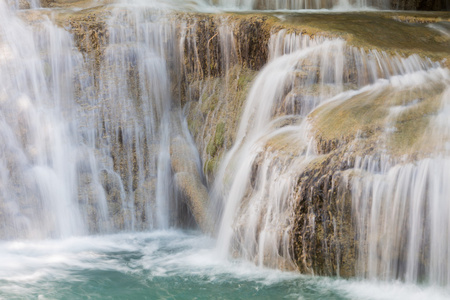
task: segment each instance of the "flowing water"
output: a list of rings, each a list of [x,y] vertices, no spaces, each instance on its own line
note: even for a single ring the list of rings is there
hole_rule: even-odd
[[[4,299],[191,299],[373,299],[447,299],[448,295],[445,290],[401,283],[389,283],[306,276],[300,274],[261,268],[244,261],[225,261],[218,258],[213,250],[214,240],[194,232],[168,231],[155,231],[148,233],[120,234],[101,236],[74,237],[60,240],[30,241],[22,240],[1,243],[1,254],[3,259],[0,263],[0,297]]]
[[[201,57],[201,42],[194,36],[200,25],[196,17],[175,18],[170,12],[182,3],[185,10],[216,12],[220,9],[308,9],[375,5],[383,8],[383,3],[345,2],[285,1],[219,1],[214,8],[203,2],[123,3],[110,8],[103,26],[108,32],[96,31],[99,45],[78,40],[44,10],[35,10],[45,16],[25,22],[16,15],[17,8],[39,8],[36,2],[8,2],[0,2],[0,299],[76,299],[80,298],[145,299],[275,299],[448,299],[450,295],[450,208],[448,204],[449,126],[450,71],[439,64],[415,55],[406,58],[374,50],[370,51],[352,47],[343,40],[289,33],[285,29],[272,32],[269,42],[268,62],[256,77],[246,98],[234,143],[223,157],[210,192],[210,217],[203,216],[207,194],[200,158],[189,131],[180,102],[183,80],[199,81],[212,76],[214,56]],[[383,134],[377,137],[378,148],[369,155],[359,155],[344,177],[351,190],[354,221],[358,229],[358,279],[302,275],[297,273],[291,240],[298,180],[310,163],[323,155],[314,139],[314,119],[348,103],[379,98],[390,99],[382,124]],[[414,149],[423,153],[417,160],[392,154],[392,141],[402,116],[421,107],[429,98],[441,103]],[[224,16],[217,24],[217,33],[209,38],[207,48],[218,39],[219,73],[227,75],[238,62],[239,48],[232,32],[236,25]],[[203,230],[217,233],[213,239],[195,231],[195,220]],[[202,69],[200,59],[207,59],[209,70]],[[353,143],[357,144],[365,138],[358,133]],[[308,223],[314,228],[314,217]]]
[[[2,237],[43,236],[65,237],[86,232],[78,204],[74,200],[77,191],[75,187],[77,155],[78,150],[75,119],[76,111],[73,82],[82,79],[71,76],[83,68],[82,55],[74,50],[71,36],[64,30],[56,27],[49,21],[43,21],[38,31],[34,32],[9,12],[3,0],[1,5],[1,29],[0,33],[1,57],[1,118],[2,160],[1,165],[2,205]],[[53,211],[50,215],[43,213]]]
[[[328,104],[330,111],[343,103],[358,99],[362,93],[367,99],[386,93],[393,99],[398,98],[397,93],[406,91],[406,96],[400,99],[403,105],[391,107],[393,117],[387,116],[386,131],[392,130],[391,119],[414,106],[421,95],[408,91],[411,87],[421,90],[425,97],[428,84],[445,100],[448,92],[443,92],[450,78],[448,70],[414,55],[407,59],[389,57],[385,54],[374,51],[370,53],[349,47],[341,40],[314,39],[287,34],[281,31],[271,39],[272,59],[256,78],[246,102],[235,144],[226,155],[216,176],[215,200],[223,204],[223,215],[219,224],[218,247],[225,257],[231,251],[260,265],[288,268],[292,266],[290,233],[293,227],[295,190],[299,177],[310,162],[320,156],[313,141],[310,121],[304,118],[322,104]],[[397,259],[391,256],[398,255],[387,244],[381,248],[387,257],[379,257],[377,250],[380,244],[371,240],[381,232],[371,232],[371,226],[384,228],[383,237],[393,234],[391,243],[402,244],[406,241],[399,237],[408,231],[413,235],[420,233],[423,212],[422,204],[428,196],[417,193],[421,200],[415,205],[418,220],[409,221],[418,228],[411,230],[405,229],[408,212],[392,210],[411,201],[406,193],[400,203],[393,206],[393,199],[397,199],[398,189],[413,193],[413,188],[419,188],[413,173],[406,181],[411,187],[390,187],[392,195],[386,196],[372,180],[371,176],[364,174],[360,182],[355,175],[352,179],[354,212],[355,216],[370,214],[373,224],[367,228],[365,217],[358,219],[362,239],[360,250],[366,252],[365,245],[370,245],[369,253],[360,253],[361,260],[368,259],[368,264],[361,262],[360,270],[364,277],[367,271],[369,278],[394,278],[411,276],[408,280],[417,283],[420,252],[427,240],[419,236],[410,250],[409,265],[414,271],[404,270],[395,265],[380,269],[383,263],[389,264]],[[433,206],[440,214],[428,218],[440,220],[435,226],[449,228],[446,222],[448,211],[442,201],[446,202],[444,187],[445,175],[437,173],[435,187]],[[430,251],[441,251],[439,257],[444,258],[447,254],[447,235],[437,237]],[[390,220],[380,221],[381,212],[372,212],[366,205],[376,206],[390,212]],[[367,169],[371,172],[388,172],[367,167],[371,163],[356,162],[355,169]],[[378,150],[381,154],[387,151],[382,142],[389,138],[383,135],[378,140]],[[447,284],[447,274],[441,274],[437,282]],[[373,193],[378,201],[387,201],[383,204],[373,201],[368,193]],[[387,184],[398,184],[390,177],[385,179]],[[441,263],[439,272],[450,269]],[[428,269],[426,278],[436,273]],[[445,137],[445,133],[436,133],[441,138]],[[425,181],[421,185],[424,189],[429,181]],[[386,163],[379,163],[388,170]],[[398,229],[394,235],[392,228]],[[405,220],[398,220],[401,215]],[[348,74],[356,70],[356,74]]]
[[[252,10],[256,9],[261,10],[299,10],[330,9],[344,10],[353,9],[366,9],[373,7],[384,9],[388,8],[389,2],[382,0],[358,0],[354,1],[350,0],[328,0],[324,1],[320,0],[276,0],[274,1],[266,0],[210,0],[210,2],[226,9],[236,10],[237,9]]]

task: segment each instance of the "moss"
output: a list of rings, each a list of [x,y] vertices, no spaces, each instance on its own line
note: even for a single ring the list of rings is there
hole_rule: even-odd
[[[215,156],[215,155],[217,151],[217,147],[215,143],[214,144],[214,139],[211,139],[208,144],[207,147],[207,153],[211,156]]]
[[[388,142],[388,148],[393,150],[396,154],[400,155],[419,150],[427,150],[422,148],[422,140],[430,121],[431,117],[436,114],[440,107],[440,90],[442,93],[442,89],[437,88],[435,91],[437,95],[427,98],[414,107],[401,114],[396,120],[394,126],[396,130],[392,133]],[[428,145],[433,145],[433,142],[429,142]]]
[[[217,158],[213,158],[206,161],[204,171],[206,174],[210,175],[214,174],[217,169],[218,163],[218,162]]]
[[[196,81],[187,84],[187,88],[200,89],[199,95],[200,101],[197,99],[192,99],[186,103],[188,109],[187,118],[189,128],[195,140],[204,165],[204,170],[212,168],[207,166],[209,160],[215,160],[225,151],[231,147],[234,141],[243,107],[248,91],[257,72],[238,65],[233,65],[229,70],[226,76],[217,78],[210,78],[202,80],[201,85]],[[205,172],[209,183],[211,183],[213,178],[213,172]]]
[[[382,121],[387,114],[387,108],[385,101],[388,93],[381,94],[375,94],[365,93],[344,101],[338,101],[329,103],[315,110],[310,116],[319,141],[341,141],[345,142],[354,139],[359,131],[371,135],[375,133],[375,130],[380,130]],[[322,147],[321,152],[327,152],[330,150]]]
[[[191,134],[193,135],[197,135],[201,124],[200,120],[196,119],[190,119],[188,122],[188,128]]]
[[[287,13],[283,15],[283,21],[278,25],[281,27],[292,28],[296,31],[302,31],[303,33],[311,36],[316,35],[331,37],[340,37],[344,39],[351,45],[366,49],[376,49],[392,53],[401,53],[405,55],[418,54],[424,57],[430,57],[436,60],[442,60],[449,57],[450,39],[443,39],[441,34],[429,27],[425,23],[445,21],[450,21],[450,12],[361,12],[355,13],[347,12],[349,13],[305,14],[295,14]],[[402,22],[404,20],[412,21],[418,19],[418,23],[413,24]]]
[[[237,86],[239,91],[247,90],[249,84],[254,78],[255,77],[251,75],[253,74],[243,73],[239,75],[238,80],[238,84]]]
[[[216,127],[214,142],[217,147],[222,147],[224,143],[225,125],[225,123],[224,122],[220,122]]]
[[[219,98],[218,91],[213,91],[215,92],[211,95],[203,94],[202,96],[202,100],[201,109],[202,113],[206,115],[207,114],[210,112],[215,110],[219,102]]]
[[[440,98],[445,86],[436,85],[416,87],[412,89],[397,90],[391,87],[372,92],[366,92],[345,100],[339,100],[325,104],[314,111],[309,117],[312,122],[321,153],[327,153],[337,148],[341,144],[345,144],[355,140],[357,136],[364,139],[367,145],[383,143],[391,155],[398,155],[409,154],[419,150],[418,145],[428,125],[431,116],[436,113],[440,106]],[[391,109],[399,108],[402,110],[397,114],[392,114]],[[391,135],[387,133],[388,128],[394,130]]]
[[[224,122],[220,122],[216,127],[215,131],[214,138],[211,138],[207,146],[207,152],[210,156],[214,157],[219,149],[223,147],[224,142],[225,128],[225,124]]]

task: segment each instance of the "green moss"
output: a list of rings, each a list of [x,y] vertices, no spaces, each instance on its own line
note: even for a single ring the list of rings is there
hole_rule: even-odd
[[[188,119],[188,128],[191,133],[193,136],[197,136],[200,131],[202,124],[201,120],[197,117],[193,116],[195,117],[189,118]]]
[[[214,142],[217,147],[222,147],[224,143],[225,128],[225,124],[224,122],[220,122],[216,127],[215,137],[214,138]]]
[[[225,124],[223,121],[216,125],[215,134],[213,138],[211,138],[207,146],[207,153],[211,156],[215,156],[220,148],[222,148],[223,144],[224,144],[225,130]]]
[[[378,49],[393,53],[401,53],[405,55],[418,54],[440,60],[448,56],[448,51],[450,43],[450,39],[443,39],[440,33],[427,26],[427,24],[410,24],[402,21],[402,19],[425,19],[426,22],[431,22],[448,21],[450,18],[450,13],[446,12],[372,12],[355,13],[349,12],[350,13],[328,14],[286,14],[282,20],[286,27],[299,28],[310,35],[318,34],[333,37],[340,37],[348,41],[351,45],[368,49]]]
[[[219,101],[219,91],[215,90],[210,94],[211,93],[206,93],[202,95],[202,99],[201,108],[202,113],[206,115],[207,114],[215,110]]]
[[[319,108],[310,115],[316,134],[316,138],[319,142],[319,147],[322,153],[327,153],[342,144],[355,140],[357,134],[364,139],[368,150],[374,144],[384,143],[392,155],[401,155],[414,153],[418,150],[424,150],[420,145],[426,144],[422,140],[431,116],[437,112],[440,106],[439,100],[444,89],[442,85],[436,84],[429,86],[423,86],[411,89],[399,90],[391,87],[380,91],[363,93],[349,99],[329,103]],[[393,129],[392,133],[386,131]],[[396,115],[395,110],[400,110]]]
[[[254,75],[253,74],[243,73],[239,75],[238,80],[238,90],[247,90],[249,83],[254,79]]]
[[[430,117],[436,114],[441,104],[440,99],[443,88],[435,87],[433,93],[437,94],[424,100],[423,100],[413,108],[410,109],[401,114],[397,119],[395,123],[396,131],[392,134],[388,144],[390,149],[394,149],[398,154],[407,153],[419,147],[423,150],[428,150],[426,149],[422,149],[426,144],[426,147],[433,147],[434,143],[433,141],[423,141],[424,135],[428,127],[430,121]]]
[[[319,108],[310,115],[313,119],[320,136],[320,140],[347,140],[352,139],[356,136],[357,132],[362,132],[366,134],[372,133],[376,130],[380,128],[382,120],[386,117],[388,108],[385,104],[386,98],[389,94],[388,92],[378,94],[368,93],[364,93],[350,99],[344,101],[332,102]]]
[[[204,169],[204,173],[210,176],[211,176],[215,173],[218,166],[218,161],[220,160],[216,157],[211,159],[210,159],[206,161]]]
[[[217,148],[214,142],[214,139],[211,139],[208,144],[207,147],[207,152],[210,156],[214,157],[217,151]]]

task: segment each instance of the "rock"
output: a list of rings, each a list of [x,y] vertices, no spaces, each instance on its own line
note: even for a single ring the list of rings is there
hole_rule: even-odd
[[[146,180],[136,189],[135,193],[134,206],[136,222],[136,228],[142,230],[156,225],[156,190],[157,178],[153,177]]]
[[[201,229],[206,232],[211,232],[212,229],[207,210],[208,200],[209,198],[207,189],[201,179],[201,175],[198,168],[194,151],[188,143],[179,135],[172,139],[170,147],[172,170],[174,173],[175,184],[177,189],[180,194],[181,200],[186,203],[196,222]]]
[[[101,170],[100,181],[103,187],[104,191],[106,195],[106,199],[108,207],[108,212],[112,223],[115,228],[120,229],[124,229],[124,218],[123,203],[125,195],[122,185],[120,177],[118,174],[110,170]]]
[[[233,144],[246,95],[256,74],[267,63],[269,39],[272,33],[285,29],[290,33],[347,40],[347,51],[357,51],[376,50],[380,53],[398,53],[401,57],[413,54],[439,61],[449,58],[449,40],[425,24],[450,20],[449,12],[435,13],[364,12],[340,14],[296,14],[280,13],[273,17],[268,14],[198,14],[177,12],[168,17],[174,24],[174,36],[184,36],[184,45],[177,57],[168,62],[172,84],[172,93],[185,109],[189,126],[197,145],[209,185],[213,182],[215,172],[222,156]],[[346,101],[327,103],[310,115],[309,119],[320,156],[299,173],[294,192],[293,227],[291,238],[295,263],[300,271],[307,273],[348,276],[354,275],[356,267],[356,252],[355,230],[351,215],[351,199],[349,183],[356,155],[371,154],[383,132],[388,109],[399,104],[403,96],[417,93],[416,90],[397,91],[387,90],[375,96],[363,94]],[[134,219],[137,229],[143,229],[155,219],[155,208],[156,166],[147,162],[147,171],[138,168],[133,130],[121,123],[115,136],[110,132],[105,133],[111,146],[110,170],[102,170],[100,181],[106,196],[108,211],[114,229],[125,229],[126,220]],[[75,44],[92,66],[93,78],[99,76],[99,68],[105,61],[105,53],[118,45],[108,46],[109,35],[107,21],[112,12],[110,6],[100,6],[79,11],[62,10],[51,12],[55,21],[72,32]],[[177,132],[170,145],[171,165],[177,190],[181,199],[188,207],[200,228],[207,233],[213,231],[212,223],[208,216],[208,192],[200,174],[195,153],[181,133]],[[397,130],[387,142],[392,155],[398,157],[406,153],[420,154],[416,147],[428,125],[430,116],[436,113],[439,104],[436,100],[444,87],[433,86],[420,91],[428,96],[399,118],[395,126]],[[107,226],[99,221],[99,190],[90,174],[88,166],[80,162],[80,201],[88,213],[91,232]],[[275,113],[279,115],[299,112],[300,95],[314,96],[318,95],[318,83],[307,89],[291,90]],[[295,148],[286,137],[280,136],[267,142],[266,151],[279,151],[282,164],[297,153]],[[294,81],[303,81],[311,74],[320,75],[320,70],[305,62],[305,68],[294,72]],[[33,14],[24,11],[21,16],[31,24],[49,12],[39,10]],[[357,84],[356,65],[348,65],[348,89]],[[145,154],[159,151],[159,144],[146,141]],[[137,88],[136,70],[130,67],[129,87]],[[71,6],[73,1],[46,1],[46,6]],[[139,98],[138,90],[132,89],[133,102]],[[438,8],[429,1],[422,6]],[[368,76],[363,75],[361,81],[368,82]],[[253,176],[259,171],[256,163]],[[134,55],[130,52],[130,65]],[[257,188],[252,177],[253,186],[248,188]],[[245,227],[245,220],[238,226]]]
[[[174,173],[186,172],[193,174],[198,177],[200,176],[198,172],[197,161],[195,154],[191,148],[191,147],[181,136],[177,136],[171,140],[170,147],[170,153],[172,169]]]
[[[293,246],[294,256],[298,269],[303,273],[334,276],[338,274],[344,277],[350,277],[355,275],[357,258],[357,242],[355,238],[355,230],[352,220],[352,207],[350,190],[345,181],[342,171],[351,167],[341,160],[332,160],[335,155],[339,156],[344,154],[335,151],[329,155],[320,157],[310,163],[305,171],[299,177],[297,186],[294,225],[291,235]]]
[[[19,9],[30,9],[30,7],[31,7],[29,2],[25,0],[19,0]]]
[[[188,206],[194,217],[199,227],[205,232],[210,233],[213,229],[212,224],[208,217],[207,211],[208,199],[209,198],[207,189],[199,179],[198,177],[189,173],[185,172],[182,172],[175,174],[175,181],[177,188],[180,193],[183,200]]]

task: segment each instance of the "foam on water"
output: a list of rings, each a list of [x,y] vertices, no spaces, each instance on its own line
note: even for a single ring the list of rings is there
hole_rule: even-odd
[[[433,287],[424,287],[396,282],[389,283],[306,276],[297,273],[285,272],[258,267],[248,262],[236,260],[223,260],[216,256],[213,240],[195,232],[169,231],[156,231],[149,233],[140,233],[72,238],[59,240],[1,242],[0,246],[2,258],[0,262],[0,299],[17,299],[41,297],[48,299],[81,298],[88,297],[95,299],[108,297],[117,298],[149,297],[158,299],[170,297],[188,297],[234,299],[269,299],[273,298],[300,299],[436,299],[446,299],[449,295],[449,291]]]

